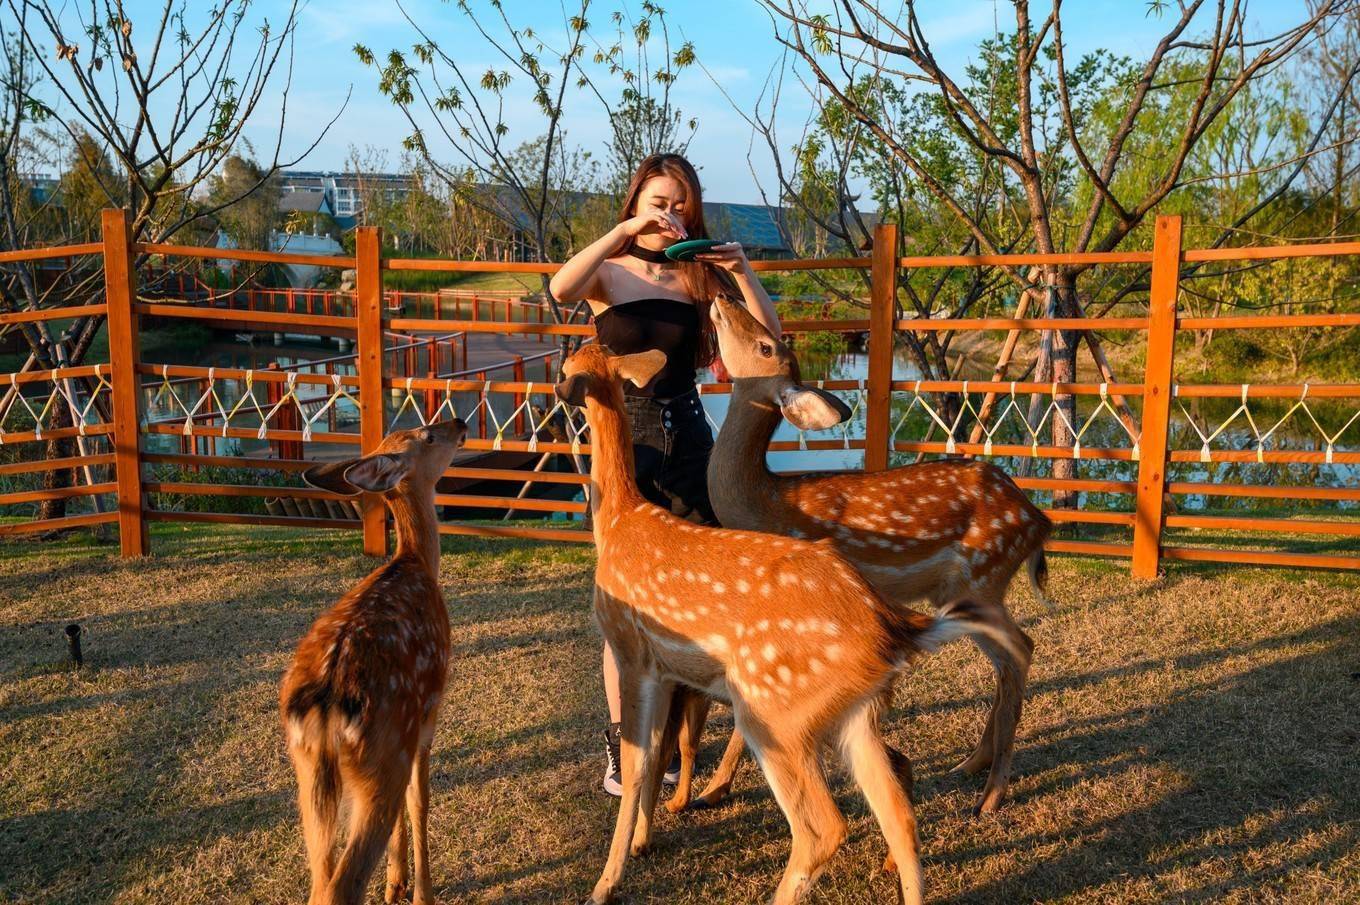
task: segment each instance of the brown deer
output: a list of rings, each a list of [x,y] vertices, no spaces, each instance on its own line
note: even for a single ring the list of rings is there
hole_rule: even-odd
[[[739,730],[748,741],[792,829],[792,851],[773,902],[792,903],[806,895],[846,835],[846,825],[827,788],[818,757],[827,742],[839,746],[901,869],[898,889],[909,903],[921,903],[923,894],[914,812],[879,732],[878,713],[895,677],[913,657],[963,635],[982,635],[1004,650],[1012,638],[991,614],[964,602],[941,608],[934,618],[885,603],[832,546],[752,532],[697,527],[645,501],[636,487],[621,379],[645,386],[665,361],[658,351],[615,357],[596,346],[586,346],[565,362],[557,393],[567,403],[585,407],[592,445],[590,497],[597,554],[595,615],[619,662],[623,706],[621,757],[623,794],[608,860],[589,901],[609,902],[620,883],[627,858],[648,848],[663,764],[660,756],[675,736],[666,719],[678,684],[731,702]]]
[[[440,546],[434,500],[435,486],[468,431],[465,422],[455,419],[418,429],[394,432],[370,456],[311,468],[303,477],[312,486],[350,496],[365,491],[382,494],[393,515],[398,540],[394,557],[366,577],[317,620],[299,644],[281,687],[280,706],[288,749],[299,783],[299,805],[311,876],[310,905],[349,905],[363,901],[368,880],[386,845],[388,856],[386,902],[396,902],[408,892],[406,825],[399,814],[404,796],[414,845],[414,903],[433,903],[426,829],[429,794],[429,752],[446,678],[450,651],[449,620],[438,582]],[[337,864],[334,857],[339,803],[344,796],[352,805],[346,844]]]
[[[958,459],[928,462],[883,471],[778,476],[766,466],[766,450],[782,415],[802,429],[825,429],[850,417],[850,410],[836,396],[801,384],[798,363],[792,352],[740,306],[719,298],[712,309],[723,361],[734,382],[730,404],[709,462],[708,483],[714,512],[723,526],[829,541],[884,598],[902,607],[923,598],[938,607],[963,598],[989,610],[992,620],[1003,627],[1009,642],[1003,646],[987,636],[974,637],[997,671],[997,687],[984,732],[975,750],[956,768],[972,774],[991,767],[976,813],[992,812],[1002,804],[1009,779],[1014,742],[1033,645],[1006,610],[1003,595],[1023,563],[1038,597],[1047,605],[1043,590],[1047,572],[1043,546],[1052,525],[1005,473],[986,462]],[[684,809],[705,710],[701,700],[687,709],[680,739],[682,778],[667,808]],[[742,752],[742,738],[735,732],[719,767],[697,804],[712,805],[727,794]]]

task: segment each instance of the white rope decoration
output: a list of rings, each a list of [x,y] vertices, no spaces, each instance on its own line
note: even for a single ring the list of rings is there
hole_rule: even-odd
[[[945,454],[957,453],[956,437],[966,418],[979,426],[983,435],[983,455],[992,456],[997,433],[1010,421],[1014,421],[1028,435],[1031,457],[1039,458],[1040,436],[1050,420],[1062,422],[1073,436],[1072,458],[1081,458],[1081,440],[1104,412],[1114,419],[1131,441],[1131,458],[1136,461],[1140,458],[1140,434],[1135,434],[1109,401],[1108,383],[1101,383],[1099,390],[1099,403],[1078,427],[1073,424],[1058,402],[1059,382],[1054,382],[1049,389],[1051,400],[1035,424],[1031,424],[1025,408],[1020,404],[1016,381],[1011,381],[1005,403],[989,424],[973,401],[968,381],[963,381],[960,392],[961,404],[952,421],[948,422],[920,388],[924,381],[918,379],[911,388],[912,399],[897,421],[892,431],[892,437],[895,441],[918,406],[945,436]]]
[[[82,405],[80,389],[72,387],[70,378],[62,377],[57,369],[49,372],[46,379],[52,384],[52,388],[35,409],[33,400],[23,393],[18,378],[24,373],[34,374],[39,372],[22,372],[3,375],[8,379],[10,399],[0,411],[0,446],[6,442],[7,431],[5,425],[11,412],[19,409],[27,413],[33,422],[33,437],[35,441],[44,439],[44,430],[50,428],[49,421],[58,398],[64,399],[73,415],[73,425],[79,436],[87,436],[87,429],[98,398],[102,393],[111,393],[112,388],[106,376],[110,371],[110,366],[104,363],[94,366],[95,385]]]
[[[1324,460],[1326,464],[1334,464],[1335,443],[1360,419],[1360,409],[1354,412],[1336,432],[1329,434],[1319,421],[1308,403],[1309,384],[1304,383],[1299,398],[1265,431],[1260,430],[1250,409],[1249,400],[1249,384],[1241,384],[1240,402],[1236,409],[1211,433],[1204,432],[1181,400],[1178,387],[1173,389],[1179,406],[1186,419],[1201,441],[1199,461],[1205,463],[1212,462],[1211,443],[1233,424],[1239,416],[1243,417],[1252,432],[1257,463],[1264,463],[1265,445],[1288,420],[1301,410],[1321,437],[1325,445]]]

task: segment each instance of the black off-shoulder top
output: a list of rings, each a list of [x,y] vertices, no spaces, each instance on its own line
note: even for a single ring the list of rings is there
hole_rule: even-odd
[[[594,317],[598,340],[614,354],[629,354],[656,349],[666,354],[666,363],[648,388],[640,389],[625,383],[625,394],[670,399],[684,394],[695,388],[700,340],[700,318],[698,308],[691,303],[661,298],[647,298],[612,305]]]

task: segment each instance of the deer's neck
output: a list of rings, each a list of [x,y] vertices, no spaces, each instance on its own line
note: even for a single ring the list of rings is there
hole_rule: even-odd
[[[440,548],[437,518],[433,498],[433,488],[417,493],[407,492],[403,489],[388,496],[386,501],[392,512],[397,540],[396,556],[408,555],[417,558],[437,581],[439,573]]]
[[[590,430],[591,456],[591,505],[596,517],[594,521],[597,531],[601,523],[600,514],[609,511],[616,512],[633,507],[644,500],[636,485],[630,426],[624,409],[622,393],[612,386],[610,397],[604,401],[590,395],[586,403],[586,418]]]
[[[782,417],[780,410],[769,402],[769,382],[774,378],[742,378],[734,380],[728,411],[714,445],[708,469],[708,483],[710,498],[719,521],[726,526],[740,527],[754,500],[768,506],[774,499],[776,478],[769,470],[766,459],[769,444]]]

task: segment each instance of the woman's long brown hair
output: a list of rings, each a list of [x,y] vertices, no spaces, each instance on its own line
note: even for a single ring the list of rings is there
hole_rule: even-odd
[[[685,186],[684,224],[690,239],[709,238],[704,219],[701,188],[697,172],[687,159],[677,154],[653,154],[643,160],[632,177],[624,197],[619,216],[620,223],[637,215],[636,208],[642,188],[649,179],[659,176],[672,177]],[[708,366],[716,360],[718,352],[717,336],[710,314],[713,299],[720,293],[739,298],[740,293],[730,273],[715,266],[699,262],[683,262],[678,265],[687,290],[698,310],[700,322],[700,339],[697,364],[701,367]]]

